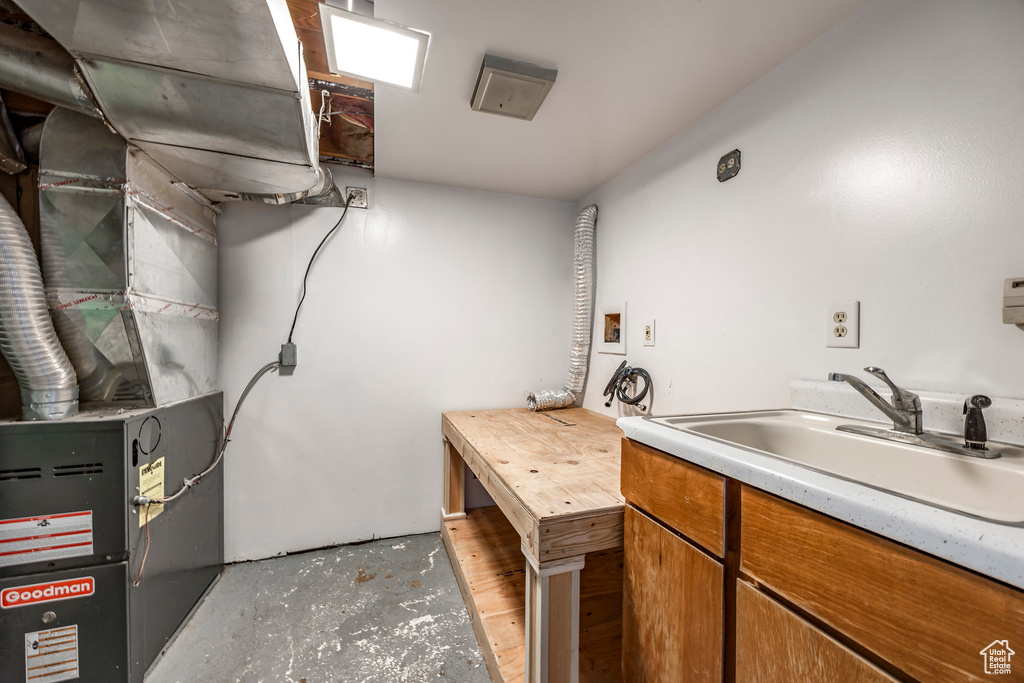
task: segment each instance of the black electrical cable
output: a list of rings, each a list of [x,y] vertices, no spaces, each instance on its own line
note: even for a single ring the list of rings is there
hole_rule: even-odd
[[[221,463],[241,406],[254,386],[267,373],[282,366],[280,361],[273,361],[260,368],[251,378],[240,395],[227,425],[213,461],[204,471],[184,481],[180,489],[172,495],[159,498],[151,498],[136,496],[133,502],[136,506],[145,507],[146,548],[134,585],[139,586],[150,547],[149,521],[150,505],[170,503],[195,486]],[[310,258],[303,279],[301,297],[296,307],[288,337],[288,343],[291,343],[299,312],[306,295],[306,288],[308,277],[315,259],[328,240],[343,223],[353,197],[351,193],[346,199],[344,210],[338,220],[320,242]]]
[[[174,495],[150,499],[152,503],[169,503],[184,494],[187,490],[196,485],[207,475],[215,469],[221,461],[230,438],[236,418],[243,403],[248,395],[259,379],[268,372],[280,367],[280,362],[275,361],[262,366],[248,382],[235,405],[233,412],[213,461],[202,473],[184,481],[182,486]],[[148,502],[138,502],[138,500],[146,500],[138,498],[136,505],[146,505],[148,514]]]
[[[299,312],[306,296],[306,288],[307,280],[313,264],[317,256],[321,249],[335,231],[342,225],[354,195],[350,194],[346,197],[344,209],[339,219],[323,238],[313,253],[307,266],[302,283],[302,290],[300,299],[296,307],[288,336],[287,343],[291,343]]]

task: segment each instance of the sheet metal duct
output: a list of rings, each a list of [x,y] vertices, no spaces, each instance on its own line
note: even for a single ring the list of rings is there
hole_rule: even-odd
[[[52,40],[6,24],[0,24],[0,82],[4,87],[98,118],[101,114],[79,78],[72,57],[58,44]]]
[[[173,180],[144,154],[128,147],[121,137],[108,131],[102,122],[58,107],[48,116],[42,136],[39,175],[41,241],[47,302],[60,338],[79,376],[81,402],[139,406],[160,406],[214,390],[217,371],[217,248],[212,211],[173,184]]]
[[[135,0],[19,0],[19,5],[70,53],[111,126],[174,176],[213,200],[241,199],[243,195],[305,195],[325,190],[318,158],[318,119],[312,110],[307,78],[298,42],[285,0],[182,0],[171,3],[141,3]]]

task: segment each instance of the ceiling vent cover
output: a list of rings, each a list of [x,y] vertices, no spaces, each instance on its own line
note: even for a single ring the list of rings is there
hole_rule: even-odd
[[[479,111],[526,120],[532,120],[552,86],[557,75],[557,70],[543,67],[530,63],[487,54],[484,57],[471,101],[472,109]]]

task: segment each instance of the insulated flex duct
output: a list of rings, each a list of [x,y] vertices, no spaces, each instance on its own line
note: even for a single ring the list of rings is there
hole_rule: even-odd
[[[51,420],[72,416],[78,412],[78,390],[76,374],[58,339],[48,311],[40,270],[33,247],[23,224],[14,208],[0,195],[0,350],[6,358],[20,385],[24,420]]]
[[[574,237],[574,305],[572,339],[569,364],[569,376],[563,390],[545,390],[528,394],[527,403],[530,410],[541,411],[568,407],[574,404],[582,393],[587,375],[592,334],[594,289],[594,243],[595,227],[598,209],[596,205],[589,205],[580,212],[576,221]]]

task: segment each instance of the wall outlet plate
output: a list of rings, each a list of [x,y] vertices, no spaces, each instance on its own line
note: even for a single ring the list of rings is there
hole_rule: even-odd
[[[740,167],[741,155],[740,150],[736,149],[723,156],[719,161],[717,168],[717,178],[719,182],[723,182],[734,177],[739,173]]]
[[[826,346],[830,348],[859,348],[859,329],[860,305],[858,301],[849,301],[830,305],[827,309],[827,341]]]
[[[655,320],[651,319],[643,324],[643,346],[648,347],[655,347]]]
[[[368,208],[368,198],[366,188],[346,187],[345,190],[345,197],[350,198],[349,203],[349,208],[360,208],[364,209]]]

